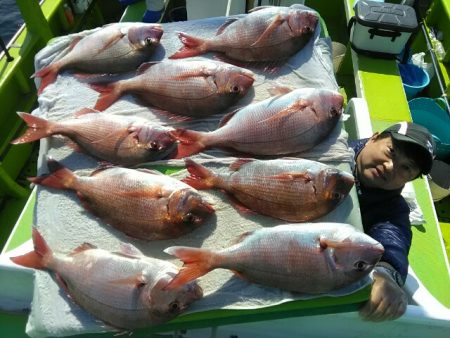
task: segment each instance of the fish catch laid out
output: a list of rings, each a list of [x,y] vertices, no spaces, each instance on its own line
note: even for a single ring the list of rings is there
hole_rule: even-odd
[[[183,158],[210,148],[231,149],[245,154],[260,155],[283,155],[303,152],[312,148],[328,136],[339,120],[342,114],[343,96],[337,92],[328,89],[300,88],[286,94],[272,97],[259,102],[250,104],[241,109],[226,115],[216,130],[209,132],[203,132],[178,128],[170,134],[179,141],[175,158]]]
[[[175,139],[169,134],[170,128],[152,123],[142,118],[101,113],[91,109],[82,109],[71,118],[58,121],[52,121],[36,116],[21,112],[17,114],[26,122],[29,127],[23,135],[11,142],[13,144],[20,144],[30,142],[54,135],[62,135],[67,137],[83,152],[99,159],[120,165],[128,166],[161,159],[169,155],[175,148]]]
[[[249,70],[219,61],[209,60],[167,60],[160,62],[151,62],[142,64],[139,68],[136,76],[106,84],[91,84],[92,88],[101,93],[93,109],[105,110],[115,102],[123,95],[128,94],[135,96],[146,105],[158,108],[167,112],[192,117],[201,117],[219,113],[234,104],[240,99],[244,97],[252,86],[254,81],[254,74]]]
[[[118,167],[111,167],[101,168],[93,172],[88,176],[78,176],[55,160],[49,159],[47,164],[50,174],[29,178],[30,182],[49,187],[76,191],[77,195],[85,208],[107,223],[131,237],[146,240],[154,240],[176,238],[192,231],[204,223],[205,219],[214,212],[213,208],[195,189],[180,181],[158,172],[144,169],[130,169]]]
[[[38,91],[39,95],[50,83],[54,82],[59,72],[68,69],[73,69],[77,71],[92,73],[114,73],[125,72],[134,70],[143,62],[148,61],[155,49],[158,45],[163,34],[163,29],[161,25],[157,24],[134,23],[126,25],[120,24],[115,24],[107,25],[95,32],[84,37],[75,37],[69,47],[69,52],[62,57],[39,70],[34,75],[41,78],[41,84]]]
[[[135,329],[160,324],[172,319],[187,309],[189,305],[203,296],[202,288],[195,283],[187,284],[179,289],[171,291],[163,289],[179,270],[175,265],[166,261],[145,256],[136,248],[130,244],[122,243],[120,252],[110,252],[96,247],[88,243],[84,243],[67,255],[53,252],[39,232],[34,228],[32,234],[35,250],[22,256],[10,257],[14,263],[31,268],[48,270],[55,273],[59,284],[75,303],[94,316],[109,325],[117,329]]]
[[[240,236],[237,243],[221,250],[203,249],[176,246],[167,248],[165,252],[179,258],[184,264],[180,271],[166,287],[166,289],[176,289],[215,269],[220,268],[232,270],[239,276],[250,282],[294,292],[309,294],[321,294],[342,288],[368,275],[383,254],[384,248],[380,243],[348,224],[338,223],[305,223],[303,224],[289,224],[260,229]]]
[[[183,32],[179,32],[179,37],[184,46],[169,58],[176,59],[198,55],[212,51],[221,52],[230,58],[242,61],[278,61],[282,59],[286,59],[301,50],[309,41],[317,28],[318,14],[304,6],[294,5],[290,7],[257,7],[245,16],[228,19],[218,30],[215,37],[209,38],[202,38],[192,36]]]
[[[222,189],[231,195],[245,207],[261,214],[292,222],[302,222],[316,219],[335,209],[347,196],[354,184],[354,179],[351,174],[321,163],[304,159],[286,160],[280,159],[263,161],[248,159],[241,159],[231,164],[228,173],[216,173],[190,159],[185,159],[186,167],[191,175],[182,180],[196,189]]]

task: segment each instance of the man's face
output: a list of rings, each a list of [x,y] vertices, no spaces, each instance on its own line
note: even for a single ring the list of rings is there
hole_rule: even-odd
[[[357,173],[359,179],[365,187],[378,188],[388,190],[393,190],[398,189],[404,186],[406,182],[411,181],[419,175],[420,171],[413,161],[405,156],[398,148],[395,148],[391,136],[380,138],[377,132],[369,140],[359,154],[356,161]]]

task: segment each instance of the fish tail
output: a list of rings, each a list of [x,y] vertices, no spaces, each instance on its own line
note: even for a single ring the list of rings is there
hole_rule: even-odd
[[[202,133],[190,130],[179,128],[169,132],[172,137],[180,142],[177,146],[176,153],[174,158],[178,159],[187,157],[194,154],[198,153],[205,149],[205,145],[201,142],[202,138]]]
[[[119,86],[112,84],[90,84],[90,87],[100,93],[100,95],[93,109],[100,111],[104,110],[111,106],[112,104],[118,100],[121,95],[121,91],[119,90]]]
[[[178,35],[179,38],[184,45],[184,47],[180,48],[177,52],[170,56],[169,59],[177,59],[195,56],[205,53],[206,49],[205,40],[198,38],[193,37],[183,32],[179,32]]]
[[[212,252],[202,249],[178,246],[174,246],[165,249],[164,252],[175,256],[185,263],[178,273],[164,288],[167,290],[176,289],[204,275],[213,269],[212,262]]]
[[[52,135],[50,128],[51,124],[50,122],[42,118],[23,112],[16,113],[25,121],[29,128],[25,132],[23,135],[10,142],[13,144],[19,144],[26,143],[41,139]]]
[[[61,165],[60,163],[53,159],[49,159],[47,163],[49,170],[52,173],[36,177],[29,177],[28,180],[33,183],[58,189],[72,189],[73,187],[74,181],[76,181],[76,177],[74,173],[70,170]]]
[[[40,269],[45,269],[48,265],[48,263],[51,258],[53,254],[51,250],[45,240],[42,236],[37,229],[33,228],[32,233],[33,242],[35,250],[21,256],[11,257],[10,258],[14,263],[20,265],[31,268]]]
[[[58,65],[55,63],[53,63],[41,69],[33,74],[33,77],[40,77],[41,79],[41,83],[38,90],[38,94],[41,94],[42,92],[47,86],[55,81],[58,73],[59,69]]]
[[[215,181],[216,175],[211,171],[205,167],[195,162],[191,159],[185,159],[186,168],[191,175],[181,180],[191,186],[199,190],[204,189],[209,189],[215,186]]]

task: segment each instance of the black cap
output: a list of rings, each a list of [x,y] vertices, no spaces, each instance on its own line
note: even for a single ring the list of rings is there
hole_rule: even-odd
[[[435,156],[435,144],[431,134],[428,129],[418,124],[413,123],[404,121],[391,126],[382,132],[385,133],[390,133],[392,137],[396,140],[404,142],[409,142],[414,144],[420,147],[420,149],[423,149],[423,154],[424,158],[422,172],[424,174],[428,174],[432,168],[433,160]]]

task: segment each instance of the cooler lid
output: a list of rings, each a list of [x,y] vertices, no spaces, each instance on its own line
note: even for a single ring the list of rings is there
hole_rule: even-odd
[[[409,32],[415,31],[418,25],[415,11],[412,6],[381,2],[375,1],[361,0],[356,3],[355,12],[356,21],[362,25],[367,26],[385,29]]]

